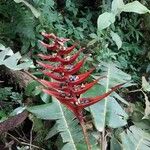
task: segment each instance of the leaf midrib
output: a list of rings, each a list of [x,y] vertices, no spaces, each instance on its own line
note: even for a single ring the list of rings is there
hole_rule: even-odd
[[[139,149],[138,149],[141,144],[143,141],[143,139],[144,141],[143,136],[138,143],[135,149],[136,150],[141,150]]]
[[[73,139],[70,131],[69,128],[67,121],[66,121],[64,113],[61,105],[59,101],[57,99],[57,102],[59,106],[62,116],[63,121],[64,120],[66,127],[67,131],[69,134],[71,140],[70,143],[72,143],[73,146],[75,150],[77,150]]]

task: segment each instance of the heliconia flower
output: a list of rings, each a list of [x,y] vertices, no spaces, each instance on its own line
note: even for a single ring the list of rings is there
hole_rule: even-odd
[[[79,120],[81,123],[83,120],[83,109],[96,103],[100,101],[122,86],[124,84],[120,84],[111,88],[111,90],[99,96],[84,98],[80,98],[80,95],[84,93],[95,85],[101,79],[106,77],[102,77],[89,83],[84,82],[91,74],[95,69],[96,68],[93,68],[88,71],[84,73],[79,73],[80,69],[83,65],[87,57],[85,57],[79,61],[77,61],[77,57],[78,58],[80,54],[84,49],[82,48],[72,55],[68,55],[76,48],[77,45],[75,44],[69,47],[64,46],[66,45],[63,44],[71,39],[60,38],[53,34],[49,34],[45,33],[42,32],[42,35],[46,38],[50,40],[52,40],[52,44],[47,44],[42,41],[41,40],[41,44],[49,50],[53,50],[51,51],[55,53],[51,55],[38,54],[38,56],[45,62],[37,62],[40,66],[44,68],[43,73],[54,80],[53,82],[41,79],[38,81],[47,87],[47,89],[43,89],[43,93],[44,92],[56,98],[69,109],[72,111]],[[52,64],[49,62],[54,62],[57,64]]]
[[[100,78],[92,82],[88,83],[84,84],[86,85],[82,84],[84,85],[79,85],[79,88],[73,89],[75,91],[71,91],[78,95],[85,93],[85,92],[91,88],[98,82]],[[102,78],[104,78],[103,76]]]
[[[50,61],[55,62],[59,61],[58,60],[58,56],[54,55],[55,56],[51,55],[47,55],[39,54],[38,55],[41,59]]]
[[[48,87],[60,90],[65,86],[68,86],[68,84],[60,82],[52,82],[45,80],[43,80],[43,79],[39,81]]]
[[[60,100],[65,101],[69,103],[75,104],[71,102],[77,102],[77,99],[73,97],[70,96],[70,93],[62,92],[58,91],[60,92],[48,90],[47,89],[43,89],[44,92],[53,96]],[[73,106],[73,105],[72,104],[72,106]]]
[[[59,51],[58,54],[61,55],[67,54],[71,52],[76,46],[76,44],[73,45],[67,48],[65,48]]]
[[[49,50],[53,50],[56,51],[57,50],[59,46],[58,43],[48,44],[45,43],[41,41],[40,42],[43,46]]]
[[[82,66],[86,58],[87,57],[84,58],[74,65],[73,64],[64,66],[60,65],[62,66],[56,66],[58,67],[54,66],[53,66],[49,64],[47,64],[40,62],[37,61],[37,63],[41,66],[46,69],[49,69],[54,72],[59,72],[59,73],[63,72],[65,74],[63,75],[71,74],[69,75],[74,74],[79,71],[79,70]]]
[[[50,39],[48,38],[56,39],[57,38],[53,33],[49,34],[48,34],[44,32],[40,33],[44,36],[43,37],[47,38]]]
[[[70,40],[71,39],[61,38],[60,38],[53,34],[54,33],[48,34],[44,32],[41,33],[43,36],[44,37],[48,39],[54,39],[55,42],[60,44],[61,45],[62,45],[66,42]]]
[[[92,69],[85,73],[77,75],[69,75],[69,77],[67,81],[69,85],[77,85],[81,83],[87,78],[89,77],[91,73],[96,69],[94,68],[92,68]]]
[[[103,95],[98,96],[89,98],[80,98],[79,100],[80,102],[79,107],[84,108],[94,104],[103,99],[109,95],[114,91],[123,85],[124,84],[120,84],[114,87],[109,91],[108,92],[103,94]]]
[[[59,61],[64,65],[70,64],[74,62],[78,57],[79,55],[83,50],[84,49],[80,49],[77,53],[70,57],[70,56],[67,57],[63,59],[64,58],[58,57],[58,61]]]

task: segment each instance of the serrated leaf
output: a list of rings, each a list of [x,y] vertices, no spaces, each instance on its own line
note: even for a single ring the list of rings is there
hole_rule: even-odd
[[[150,10],[139,2],[140,1],[134,1],[130,3],[128,3],[122,7],[122,11],[127,12],[132,12],[140,14],[150,13]]]
[[[126,150],[132,149],[133,150],[149,150],[150,148],[149,149],[150,143],[150,134],[148,133],[147,133],[141,129],[136,127],[137,126],[131,126],[128,131],[128,128],[127,131],[125,131],[120,134],[122,145],[122,147]]]
[[[113,23],[115,22],[115,15],[112,13],[106,12],[102,14],[98,17],[97,24],[99,32],[100,31],[108,27]]]
[[[117,45],[118,49],[120,49],[122,45],[122,41],[120,37],[116,32],[115,34],[112,30],[110,34],[112,38],[112,39],[115,43]]]

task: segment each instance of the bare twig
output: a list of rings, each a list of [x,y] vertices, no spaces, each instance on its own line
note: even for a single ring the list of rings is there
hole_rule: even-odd
[[[32,135],[33,125],[32,123],[32,127],[30,133],[30,148],[28,149],[32,150]]]
[[[139,92],[140,91],[141,93],[142,89],[143,88],[135,90],[134,90],[127,92],[130,93]]]
[[[12,139],[13,137],[13,141],[14,140],[20,144],[30,146],[41,150],[45,150],[45,149],[35,145],[24,142],[20,141],[15,137],[9,133],[6,134],[9,135]]]

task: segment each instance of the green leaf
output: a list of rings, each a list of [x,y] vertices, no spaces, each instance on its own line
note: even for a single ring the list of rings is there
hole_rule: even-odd
[[[32,12],[37,19],[40,15],[40,12],[30,4],[26,1],[24,0],[23,1],[23,2]]]
[[[122,11],[127,12],[132,12],[140,14],[150,13],[150,10],[139,2],[140,1],[133,1],[135,2],[128,3],[122,7]]]
[[[128,81],[128,82],[131,81],[131,76],[128,74],[122,71],[117,65],[113,63],[109,63],[101,62],[100,67],[103,73],[100,75],[104,76],[108,76],[109,78],[108,77],[106,81],[106,78],[101,80],[99,83],[105,87],[106,86],[108,81],[109,81],[109,88],[114,86],[119,83],[124,83]],[[95,79],[99,77],[96,76],[93,76]],[[130,87],[130,84],[129,85]]]
[[[150,123],[150,119],[144,119],[140,120],[140,122],[137,122],[133,121],[134,125],[137,127],[142,129],[143,130],[150,132],[150,128],[149,127]]]
[[[105,98],[105,99],[90,107],[90,111],[92,115],[94,122],[95,126],[99,132],[103,131],[106,126],[108,126],[114,128],[120,127],[126,125],[128,116],[117,101],[116,100],[116,99],[120,100],[121,99],[117,97],[119,96],[115,94],[112,94],[116,92],[114,92],[109,96]],[[103,86],[97,85],[88,91],[84,95],[84,97],[100,95],[103,93],[108,92],[110,88],[121,83],[131,80],[131,76],[127,74],[122,71],[114,64],[110,64],[103,62],[102,62],[100,67],[103,72],[101,75],[102,76],[106,76],[107,78],[102,79],[98,82]],[[94,76],[93,77],[97,79],[99,77]],[[123,101],[122,98],[121,101]]]
[[[114,96],[112,97],[114,97],[120,101],[120,102],[124,103],[124,104],[129,106],[129,103],[123,98],[118,94],[115,92],[111,94]]]
[[[50,99],[50,96],[49,95],[45,93],[41,93],[40,95],[40,99],[41,98],[43,102],[48,103]]]
[[[28,107],[27,110],[33,114],[38,118],[46,120],[54,120],[59,119],[61,118],[61,114],[59,109],[57,105],[56,106],[56,102],[52,102],[52,103],[40,105],[31,107]]]
[[[77,150],[78,148],[78,144],[83,144],[84,142],[82,131],[82,130],[77,119],[75,119],[75,118],[71,111],[70,111],[65,107],[60,104],[55,98],[52,99],[54,100],[53,102],[49,104],[45,104],[40,106],[36,106],[28,108],[28,112],[29,111],[39,118],[41,119],[52,120],[56,120],[56,123],[50,131],[47,136],[46,139],[48,139],[59,133],[60,133],[61,136],[63,140],[64,145],[62,149],[63,150]],[[86,150],[86,146],[85,149]]]
[[[47,138],[51,138],[54,135],[60,132],[60,134],[63,140],[63,143],[67,143],[63,146],[62,150],[66,150],[69,149],[73,150],[77,150],[77,147],[78,143],[83,143],[83,141],[84,141],[82,132],[81,128],[78,123],[78,122],[74,117],[74,116],[71,111],[70,111],[65,107],[60,104],[56,99],[54,99],[56,104],[57,104],[58,108],[60,112],[61,118],[56,121],[56,123],[51,131],[48,133]]]
[[[18,61],[22,58],[19,52],[15,53],[13,53],[13,51],[9,48],[7,48],[1,44],[0,45],[0,65],[4,65],[9,68],[15,70],[27,69],[28,68],[32,65],[32,62],[31,61],[29,62],[22,63],[18,65]]]
[[[11,95],[12,91],[12,87],[3,87],[5,88],[0,88],[0,101],[4,100],[8,100],[8,97]]]
[[[122,150],[121,146],[117,139],[113,136],[111,138],[110,145],[111,143],[110,148],[110,150]]]
[[[20,3],[24,1],[25,0],[14,0],[16,3]]]
[[[150,85],[146,80],[144,76],[142,76],[142,87],[144,91],[150,92]]]
[[[122,132],[120,135],[123,149],[127,150],[131,149],[132,150],[149,150],[150,142],[150,134],[148,133],[147,133],[141,129],[136,127],[137,126],[131,126],[128,131],[128,128],[127,131]]]
[[[23,107],[21,106],[17,108],[13,110],[14,111],[9,114],[12,116],[14,116],[19,114],[23,112],[26,108],[27,107]]]
[[[117,14],[121,13],[121,10],[124,5],[124,4],[123,0],[113,0],[112,3],[111,10],[114,14],[118,15]]]
[[[97,130],[101,132],[101,130],[102,132],[107,124],[110,127],[115,128],[123,126],[127,124],[126,118],[127,120],[127,115],[123,109],[121,107],[117,101],[111,96],[108,97],[104,99],[106,100],[103,100],[99,102],[94,105],[90,106],[89,109],[91,113],[93,118],[94,124]],[[82,97],[92,97],[103,94],[105,92],[107,92],[104,87],[98,84],[96,85],[84,94],[83,93]]]
[[[25,86],[25,93],[27,96],[31,96],[32,95],[35,90],[36,92],[38,88],[39,90],[39,85],[41,84],[34,80],[30,82],[27,86],[26,88]],[[37,93],[40,94],[38,93],[42,91],[41,90],[39,91],[38,89],[39,92]]]
[[[120,49],[122,45],[122,41],[120,37],[116,32],[115,34],[112,30],[111,33],[110,33],[113,40],[116,44],[118,48],[119,49]]]
[[[148,100],[148,96],[143,92],[145,100],[145,113],[143,118],[141,119],[148,119],[148,117],[150,114],[150,101]]]
[[[30,4],[26,1],[24,0],[13,0],[17,3],[21,3],[21,2],[25,4],[32,12],[35,17],[38,18],[40,16],[40,12]]]
[[[102,14],[98,17],[97,26],[98,26],[98,30],[100,31],[108,27],[113,23],[115,22],[115,15],[112,13],[106,12]]]
[[[87,47],[88,47],[94,44],[99,40],[96,39],[94,39],[88,42]]]

